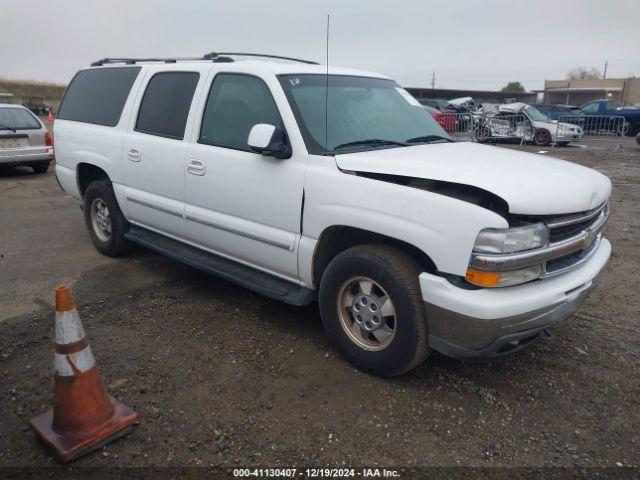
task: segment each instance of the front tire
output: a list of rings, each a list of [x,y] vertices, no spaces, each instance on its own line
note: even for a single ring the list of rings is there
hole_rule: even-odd
[[[535,132],[533,140],[534,145],[539,146],[547,146],[551,144],[551,134],[546,130],[542,130],[542,129]]]
[[[426,359],[430,352],[427,342],[427,325],[418,277],[423,270],[410,256],[395,248],[384,245],[364,245],[351,248],[337,255],[328,266],[322,277],[319,290],[320,309],[323,323],[330,341],[341,354],[353,365],[372,374],[384,377],[398,376],[416,367]]]
[[[84,195],[84,209],[85,223],[91,237],[92,242],[97,250],[105,255],[115,257],[127,252],[131,246],[124,236],[128,228],[128,224],[119,207],[110,182],[106,180],[99,180],[91,183],[87,188]]]

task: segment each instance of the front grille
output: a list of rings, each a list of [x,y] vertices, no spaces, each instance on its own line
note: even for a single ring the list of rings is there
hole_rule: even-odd
[[[557,275],[578,267],[588,261],[592,254],[596,252],[602,238],[602,232],[606,223],[609,213],[607,205],[603,204],[599,207],[590,211],[573,214],[550,216],[513,216],[508,219],[511,227],[543,222],[549,227],[550,241],[545,245],[535,249],[509,253],[485,253],[473,252],[469,266],[483,271],[498,272],[511,271],[538,265],[542,266],[543,272],[539,278],[543,278]]]
[[[593,224],[597,220],[597,216],[593,218],[576,224],[553,228],[550,231],[550,242],[553,243],[565,240],[578,234]]]
[[[545,271],[548,276],[556,274],[569,269],[585,258],[589,256],[599,243],[599,237],[592,244],[583,249],[563,257],[553,259],[546,262]]]
[[[568,215],[549,217],[544,218],[545,223],[550,226],[550,243],[552,244],[564,241],[576,237],[596,223],[601,221],[602,217],[608,215],[608,206],[605,204],[589,211]],[[544,276],[551,276],[568,270],[580,263],[594,251],[596,247],[600,242],[601,235],[597,235],[591,242],[585,245],[583,249],[571,253],[567,255],[548,260],[545,265],[545,272]]]

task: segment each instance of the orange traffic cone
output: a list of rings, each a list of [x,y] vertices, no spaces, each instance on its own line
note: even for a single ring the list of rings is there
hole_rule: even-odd
[[[49,446],[53,447],[59,460],[65,462],[85,454],[129,433],[138,421],[137,414],[114,398],[108,395],[99,373],[83,327],[68,288],[60,285],[56,291],[55,350],[55,375],[54,380],[55,400],[53,409],[32,419],[31,426],[35,431]]]
[[[47,121],[49,122],[53,122],[54,121],[54,117],[52,113],[52,109],[51,111],[50,109],[47,117]]]

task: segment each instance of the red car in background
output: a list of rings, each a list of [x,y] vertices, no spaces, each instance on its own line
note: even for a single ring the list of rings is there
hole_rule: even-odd
[[[423,105],[423,107],[436,121],[446,132],[453,133],[457,132],[459,128],[459,122],[457,118],[456,112],[452,110],[447,110],[441,111],[427,105]]]

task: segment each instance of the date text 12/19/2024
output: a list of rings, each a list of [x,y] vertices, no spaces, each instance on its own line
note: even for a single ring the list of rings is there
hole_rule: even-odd
[[[360,469],[344,468],[255,468],[251,469],[247,468],[238,468],[233,470],[233,477],[282,478],[351,478],[361,477],[364,478],[399,478],[400,474],[397,470],[382,468],[364,468]]]

